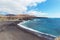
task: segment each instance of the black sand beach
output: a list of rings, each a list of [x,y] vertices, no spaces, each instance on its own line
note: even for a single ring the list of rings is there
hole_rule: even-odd
[[[17,24],[18,23],[21,21],[3,21],[5,22],[0,22],[0,40],[47,40],[47,39],[39,37],[36,36],[23,30],[20,28],[19,27]]]

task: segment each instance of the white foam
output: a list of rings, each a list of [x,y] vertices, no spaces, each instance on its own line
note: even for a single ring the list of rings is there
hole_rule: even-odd
[[[22,24],[28,21],[24,21],[18,24],[18,25],[23,28],[36,33],[36,34],[41,34],[46,36],[53,37],[55,38],[56,36],[49,34],[38,31],[31,28],[27,27],[23,25]],[[40,35],[38,35],[38,36],[39,36]]]

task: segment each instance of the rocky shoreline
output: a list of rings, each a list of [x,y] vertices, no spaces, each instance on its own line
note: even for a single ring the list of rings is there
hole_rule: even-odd
[[[32,34],[28,32],[27,32],[18,26],[17,24],[21,22],[22,21],[3,21],[5,22],[0,22],[0,40],[48,40],[46,39],[41,37],[37,37],[37,36]]]

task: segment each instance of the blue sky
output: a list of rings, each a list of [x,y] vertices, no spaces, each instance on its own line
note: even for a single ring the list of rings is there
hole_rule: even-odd
[[[54,17],[59,17],[60,19],[60,0],[0,0],[0,14],[9,14],[7,13],[12,14],[17,14],[24,13],[22,14],[28,13],[26,14],[31,14],[31,13],[37,16],[41,16]]]
[[[31,10],[41,11],[45,13],[48,13],[49,16],[52,16],[60,17],[59,14],[60,16],[60,0],[48,0],[45,2],[41,3],[37,3],[37,6],[31,6],[33,7],[28,6],[28,10],[30,11]],[[57,13],[57,16],[56,15]]]

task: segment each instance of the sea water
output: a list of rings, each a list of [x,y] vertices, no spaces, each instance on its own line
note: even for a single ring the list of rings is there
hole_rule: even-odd
[[[49,34],[56,36],[60,36],[60,18],[36,18],[31,20],[30,20],[22,24],[23,25],[27,27],[31,28],[38,31]]]

